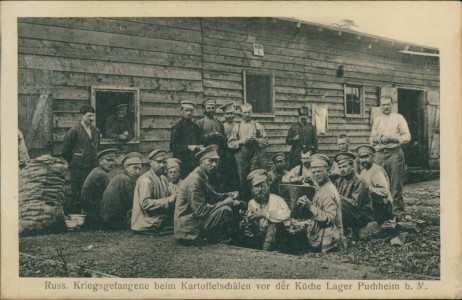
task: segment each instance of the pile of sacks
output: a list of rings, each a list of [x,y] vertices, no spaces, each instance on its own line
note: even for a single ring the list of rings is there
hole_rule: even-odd
[[[37,234],[54,231],[58,231],[64,229],[64,219],[63,204],[65,200],[65,174],[68,168],[66,164],[61,160],[48,155],[44,155],[30,161],[28,165],[19,172],[19,234],[26,235]]]

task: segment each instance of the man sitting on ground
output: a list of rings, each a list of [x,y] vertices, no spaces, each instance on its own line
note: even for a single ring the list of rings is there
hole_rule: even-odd
[[[130,211],[132,207],[134,190],[136,182],[141,173],[142,165],[141,154],[137,152],[132,152],[127,154],[122,158],[121,163],[124,169],[124,173],[115,176],[109,183],[105,191],[104,192],[101,204],[101,217],[107,226],[112,229],[128,229],[130,225]]]
[[[209,177],[214,175],[217,169],[220,158],[218,154],[216,145],[210,145],[196,155],[200,161],[200,165],[193,170],[184,180],[178,194],[176,203],[174,221],[174,230],[175,238],[181,243],[195,243],[205,238],[214,240],[225,239],[227,234],[226,230],[232,227],[233,213],[232,206],[237,204],[237,192],[223,193],[218,193],[209,185]]]
[[[268,173],[269,180],[270,184],[270,193],[273,194],[280,195],[279,186],[279,185],[282,181],[283,176],[285,176],[288,172],[285,168],[286,164],[285,159],[285,155],[282,153],[276,153],[272,158],[272,160],[274,164],[274,169]]]
[[[312,202],[305,196],[300,197],[297,202],[301,209],[305,210],[309,216],[307,226],[307,235],[309,247],[320,252],[324,253],[330,250],[337,248],[339,242],[343,240],[343,232],[342,215],[340,197],[336,188],[329,178],[328,171],[330,164],[330,160],[327,156],[320,154],[314,154],[309,161],[314,179],[319,188]]]
[[[101,222],[101,203],[104,192],[110,181],[111,177],[109,173],[113,169],[116,156],[116,149],[108,149],[98,152],[97,157],[99,162],[99,166],[93,169],[87,177],[84,182],[81,193],[82,207],[87,215],[86,222],[86,227],[91,227],[99,225]]]
[[[375,218],[378,224],[381,225],[392,217],[392,205],[393,199],[389,187],[389,180],[386,172],[382,167],[373,162],[374,158],[375,148],[369,145],[361,145],[356,149],[362,169],[360,176],[365,180],[368,185],[371,197]]]
[[[342,207],[343,226],[345,231],[351,228],[352,237],[355,241],[359,239],[359,229],[367,225],[373,218],[373,211],[368,186],[366,182],[356,174],[354,161],[356,160],[356,155],[350,152],[341,152],[334,157],[336,163],[337,163],[340,174],[340,178],[335,183],[341,199]]]
[[[243,224],[248,229],[260,248],[267,251],[273,250],[277,247],[281,237],[285,231],[284,223],[290,224],[290,210],[283,198],[270,193],[268,173],[262,169],[258,169],[251,172],[248,176],[248,180],[251,182],[252,188],[253,199],[249,201],[248,207]]]
[[[151,169],[140,177],[137,181],[134,194],[131,223],[131,229],[136,233],[144,233],[146,234],[157,233],[172,221],[174,203],[176,195],[171,194],[168,181],[165,176],[167,172],[166,166],[167,164],[167,150],[157,149],[148,154],[148,158],[150,162]]]
[[[312,177],[312,173],[310,167],[310,159],[312,152],[311,150],[302,150],[301,155],[301,164],[295,167],[282,177],[282,183],[297,184],[307,184],[313,186],[314,184]]]

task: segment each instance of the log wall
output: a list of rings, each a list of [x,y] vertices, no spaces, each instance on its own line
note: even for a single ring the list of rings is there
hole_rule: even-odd
[[[58,156],[65,131],[79,120],[78,107],[90,101],[91,85],[139,87],[141,100],[141,144],[117,145],[121,152],[136,151],[146,154],[154,148],[169,148],[170,127],[180,117],[179,102],[188,99],[200,104],[205,97],[214,97],[220,104],[232,101],[236,104],[243,104],[243,70],[275,73],[274,89],[275,93],[274,116],[256,116],[256,120],[263,124],[270,138],[270,145],[265,151],[266,158],[279,151],[287,152],[290,148],[284,142],[290,125],[296,121],[297,108],[303,105],[328,104],[329,124],[327,135],[319,137],[320,151],[332,156],[337,149],[335,137],[342,133],[349,135],[353,147],[366,142],[370,131],[369,117],[370,107],[377,106],[380,87],[400,85],[433,90],[439,88],[439,64],[436,58],[403,55],[398,52],[401,48],[391,42],[362,37],[357,34],[341,33],[306,25],[296,29],[296,23],[268,18],[21,18],[18,25],[19,45],[19,99],[49,91],[52,93],[52,153]],[[364,118],[346,118],[344,114],[343,93],[344,83],[364,84],[366,105]],[[253,56],[253,43],[263,44],[265,56]],[[38,84],[31,84],[24,79],[32,76],[46,77]],[[344,77],[337,77],[337,68],[344,65]],[[20,123],[27,118],[20,107]],[[201,109],[196,109],[197,118],[202,114]]]

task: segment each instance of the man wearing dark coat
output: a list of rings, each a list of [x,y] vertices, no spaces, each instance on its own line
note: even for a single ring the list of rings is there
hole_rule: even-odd
[[[120,104],[114,107],[114,115],[110,116],[106,119],[105,126],[105,138],[109,138],[114,139],[121,142],[126,142],[132,139],[134,135],[133,136],[133,131],[132,126],[129,121],[127,117],[128,108],[128,104]]]
[[[181,108],[182,118],[174,124],[171,130],[170,150],[172,151],[174,158],[178,158],[183,164],[181,171],[182,171],[181,177],[184,178],[198,165],[195,154],[204,148],[202,142],[202,132],[199,126],[191,120],[196,105],[190,101],[181,101]]]
[[[124,168],[124,173],[115,176],[110,182],[103,194],[101,205],[101,217],[108,228],[113,229],[128,229],[130,225],[131,212],[136,182],[140,175],[142,167],[141,154],[136,152],[132,152],[127,154],[122,158],[121,162]]]
[[[177,195],[174,218],[174,234],[176,239],[183,243],[194,241],[199,241],[205,238],[212,239],[217,239],[225,237],[225,230],[230,228],[233,218],[232,206],[237,204],[235,200],[237,196],[237,192],[223,193],[218,193],[209,185],[209,177],[215,173],[220,159],[218,155],[216,145],[210,145],[196,155],[200,160],[200,165],[186,177]]]
[[[372,203],[367,182],[356,174],[354,161],[356,160],[356,155],[350,152],[341,152],[336,155],[334,159],[338,166],[340,176],[335,183],[340,196],[342,210],[343,228],[345,231],[351,228],[351,237],[355,240],[359,240],[359,229],[365,226],[373,220],[373,214]]]
[[[81,196],[82,202],[82,207],[87,216],[85,224],[87,226],[98,226],[101,222],[101,209],[100,209],[102,197],[105,190],[110,181],[111,177],[109,173],[113,169],[116,155],[116,149],[107,149],[99,152],[97,155],[99,162],[99,166],[93,169],[88,176],[83,184]]]
[[[64,137],[62,155],[70,165],[71,181],[71,186],[73,198],[73,202],[69,204],[65,212],[68,213],[81,213],[81,192],[82,186],[89,173],[98,165],[97,152],[100,142],[100,131],[93,126],[95,115],[94,109],[88,105],[83,105],[80,107],[81,121],[69,130]]]
[[[268,180],[270,184],[270,193],[276,195],[281,196],[279,189],[279,184],[283,182],[282,181],[283,176],[287,174],[289,172],[284,168],[286,167],[285,156],[283,153],[276,153],[272,158],[272,160],[274,164],[274,169],[268,173]]]
[[[240,189],[240,185],[239,174],[237,170],[237,165],[234,153],[236,151],[229,148],[227,144],[226,144],[223,150],[223,154],[221,160],[223,183],[224,191],[226,192],[235,191]],[[235,112],[233,102],[229,102],[221,107],[224,112],[225,116],[225,122],[223,123],[226,140],[228,140],[232,130],[238,124],[234,120],[235,116]]]
[[[317,133],[316,129],[313,125],[309,124],[307,120],[308,116],[308,107],[303,107],[298,109],[299,121],[291,126],[286,139],[286,144],[291,145],[291,149],[289,155],[289,169],[301,164],[300,156],[301,150],[310,151],[314,154],[318,149]]]

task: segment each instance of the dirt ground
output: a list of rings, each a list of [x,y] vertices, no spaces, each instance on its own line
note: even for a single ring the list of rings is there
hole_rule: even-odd
[[[257,250],[235,247],[225,244],[214,244],[197,247],[180,245],[170,236],[149,236],[135,235],[128,231],[109,232],[101,231],[92,232],[80,231],[20,238],[20,252],[41,258],[20,257],[20,276],[31,277],[81,277],[90,276],[84,269],[89,269],[120,277],[175,278],[265,278],[320,279],[439,279],[440,270],[439,181],[434,180],[405,186],[404,194],[407,213],[413,218],[425,221],[417,230],[401,229],[383,230],[377,234],[361,240],[356,244],[351,244],[346,251],[323,254],[308,253],[301,255],[291,255],[280,253],[270,253]],[[52,265],[40,259],[46,259],[63,262],[69,265],[68,271],[64,264]],[[401,240],[401,245],[391,245],[390,240],[398,236]]]

